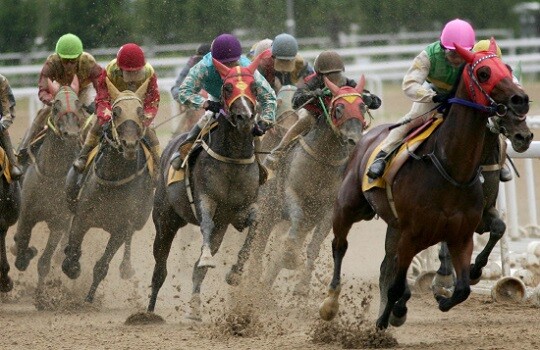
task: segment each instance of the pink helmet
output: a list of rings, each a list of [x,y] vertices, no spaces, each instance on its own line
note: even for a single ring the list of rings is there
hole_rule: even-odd
[[[474,46],[475,42],[475,34],[474,30],[471,25],[467,22],[463,20],[459,19],[454,19],[446,24],[442,32],[440,39],[441,43],[445,48],[453,50],[455,49],[454,43],[458,44],[468,50],[469,50]]]

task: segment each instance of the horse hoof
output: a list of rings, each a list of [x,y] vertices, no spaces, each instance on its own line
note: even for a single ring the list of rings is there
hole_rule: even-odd
[[[403,325],[406,321],[407,317],[407,314],[404,315],[400,317],[397,316],[392,312],[390,316],[389,321],[390,325],[394,326],[395,327],[399,327]]]
[[[26,270],[28,266],[30,261],[37,255],[37,249],[34,247],[29,247],[24,251],[17,255],[15,263],[16,268],[20,271],[24,271]]]
[[[80,273],[80,263],[78,262],[70,262],[69,260],[65,259],[62,265],[62,271],[71,279],[76,279],[79,277]]]
[[[88,294],[85,299],[85,302],[89,303],[93,303],[94,299],[94,295],[92,295]]]
[[[10,292],[13,288],[13,282],[10,277],[6,277],[5,281],[2,281],[0,284],[0,292],[2,293],[6,293]]]
[[[384,330],[388,328],[388,320],[383,318],[383,316],[382,316],[376,321],[376,325],[377,329],[382,330]]]
[[[232,286],[237,286],[240,284],[241,276],[238,272],[233,272],[231,269],[226,275],[226,283]]]
[[[454,283],[455,283],[453,275],[443,276],[445,275],[436,274],[433,279],[431,286],[432,292],[436,299],[438,295],[439,296],[446,297],[450,297],[453,293],[454,287]]]
[[[330,321],[335,318],[339,310],[339,303],[337,299],[332,297],[327,297],[321,304],[319,308],[319,314],[321,318],[322,319],[326,321]]]
[[[450,310],[453,306],[453,305],[450,298],[443,297],[439,297],[437,298],[436,298],[439,304],[439,310],[443,312],[446,312]]]
[[[121,279],[126,280],[127,280],[134,276],[135,274],[135,270],[130,266],[121,266],[120,269],[120,275]]]

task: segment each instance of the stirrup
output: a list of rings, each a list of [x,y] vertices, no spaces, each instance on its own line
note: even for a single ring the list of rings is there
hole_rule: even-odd
[[[10,170],[10,174],[12,179],[14,180],[18,180],[23,174],[22,170],[16,165],[11,165]]]

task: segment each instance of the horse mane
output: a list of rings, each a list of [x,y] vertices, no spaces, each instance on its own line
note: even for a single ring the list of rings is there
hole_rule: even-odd
[[[449,98],[454,98],[458,88],[458,87],[462,79],[462,74],[464,69],[466,65],[464,62],[459,68],[458,75],[456,80],[452,87],[452,88],[449,93]],[[450,109],[450,105],[446,105],[443,111],[443,117],[446,117],[448,114]]]

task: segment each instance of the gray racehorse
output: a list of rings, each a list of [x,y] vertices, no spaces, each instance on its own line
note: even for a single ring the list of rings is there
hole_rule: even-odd
[[[253,251],[257,256],[253,261],[251,275],[259,276],[262,269],[261,258],[272,230],[283,220],[289,221],[290,227],[282,246],[273,262],[269,263],[263,278],[264,285],[272,285],[282,268],[297,269],[300,249],[307,235],[314,229],[311,242],[308,244],[306,265],[295,292],[306,294],[322,243],[331,229],[332,208],[352,146],[361,138],[363,130],[366,126],[364,115],[366,108],[361,96],[365,83],[363,75],[355,89],[346,85],[340,88],[325,78],[325,81],[333,96],[330,108],[330,114],[319,116],[316,124],[306,136],[300,137],[296,143],[288,149],[279,164],[275,179],[268,182],[260,191],[258,223],[251,228],[238,257],[238,261],[232,268],[226,280],[232,285],[239,284],[239,278],[254,242]]]
[[[120,92],[107,80],[110,95],[113,101],[111,121],[105,124],[99,151],[83,175],[77,174],[73,168],[69,171],[67,182],[69,202],[75,215],[70,227],[68,244],[65,250],[66,256],[62,265],[63,272],[71,279],[76,279],[80,274],[81,245],[87,231],[92,227],[101,228],[111,234],[104,253],[94,266],[93,282],[86,298],[87,302],[92,302],[98,285],[107,275],[110,262],[122,244],[126,244],[126,251],[129,256],[124,255],[124,260],[121,266],[122,278],[129,278],[133,273],[130,261],[128,246],[135,231],[142,229],[149,217],[152,208],[153,188],[150,168],[153,164],[148,161],[143,148],[142,140],[144,133],[144,124],[143,101],[147,88],[147,82],[140,86],[136,92],[128,91]],[[82,187],[77,191],[79,182]]]
[[[154,248],[155,265],[152,280],[152,291],[148,308],[149,313],[154,311],[158,293],[167,275],[167,260],[173,240],[178,230],[189,223],[200,226],[203,240],[200,256],[193,269],[193,286],[189,312],[187,317],[196,320],[201,320],[200,308],[201,302],[200,297],[201,285],[209,267],[216,267],[213,256],[217,253],[229,224],[241,231],[252,224],[256,213],[255,204],[259,187],[259,167],[255,161],[253,129],[255,125],[255,86],[253,75],[259,62],[257,58],[250,66],[228,68],[219,62],[214,60],[217,69],[223,78],[222,99],[225,111],[217,116],[217,125],[202,144],[198,156],[189,156],[195,161],[187,163],[186,180],[167,184],[167,171],[172,154],[177,150],[185,135],[171,141],[164,151],[161,163],[163,170],[159,178],[154,203],[153,218],[156,229]]]
[[[62,86],[49,80],[49,88],[54,98],[46,132],[41,145],[36,151],[32,147],[29,153],[32,162],[26,170],[22,190],[22,204],[20,217],[15,237],[17,258],[14,265],[23,272],[28,266],[30,261],[37,253],[36,248],[29,245],[33,228],[38,222],[45,221],[50,231],[46,246],[38,262],[38,286],[41,286],[50,270],[51,259],[60,241],[67,231],[71,217],[65,198],[65,179],[72,162],[78,153],[81,145],[81,127],[83,120],[82,103],[78,100],[79,81],[75,75],[70,86]]]

